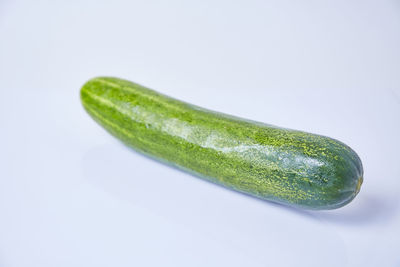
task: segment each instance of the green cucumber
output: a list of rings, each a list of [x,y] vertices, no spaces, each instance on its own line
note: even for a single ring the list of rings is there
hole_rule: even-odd
[[[341,142],[327,137],[295,130],[291,130],[240,118],[209,110],[174,99],[142,86],[122,79],[107,77],[100,77],[89,80],[81,89],[81,100],[86,111],[101,125],[113,135],[135,150],[221,185],[259,198],[283,204],[308,209],[336,209],[348,203],[358,194],[363,180],[363,170],[361,160],[352,149]]]

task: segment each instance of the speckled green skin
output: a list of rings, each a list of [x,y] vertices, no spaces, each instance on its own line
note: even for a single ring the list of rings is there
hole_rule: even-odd
[[[352,149],[339,141],[323,136],[282,128],[247,120],[208,110],[174,99],[128,81],[115,78],[99,77],[89,81],[81,88],[81,100],[88,113],[103,127],[126,144],[138,151],[227,187],[259,198],[292,206],[310,209],[332,209],[340,207],[351,201],[359,191],[362,182],[363,170],[360,159]]]

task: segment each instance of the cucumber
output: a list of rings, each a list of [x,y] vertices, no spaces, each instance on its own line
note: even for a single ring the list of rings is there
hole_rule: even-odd
[[[363,180],[363,168],[360,159],[352,149],[341,142],[324,136],[282,128],[236,117],[206,109],[177,100],[132,82],[112,77],[98,77],[88,81],[81,89],[81,100],[84,107],[91,117],[113,135],[137,151],[228,188],[266,200],[304,209],[336,209],[348,203],[358,194]]]

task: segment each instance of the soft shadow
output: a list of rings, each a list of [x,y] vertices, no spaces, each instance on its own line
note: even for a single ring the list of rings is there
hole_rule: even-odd
[[[140,201],[140,198],[145,198],[148,202],[150,197],[142,192],[148,190],[162,199],[164,203],[169,203],[172,205],[179,205],[179,203],[175,203],[171,196],[164,192],[163,186],[171,186],[171,183],[181,186],[181,182],[172,180],[166,181],[154,178],[153,181],[145,179],[140,182],[135,181],[132,177],[137,167],[131,165],[129,156],[123,156],[116,161],[114,159],[120,156],[120,149],[126,149],[129,154],[133,156],[132,152],[160,164],[160,161],[148,156],[142,154],[126,146],[114,144],[117,146],[108,146],[98,147],[89,152],[85,157],[83,161],[85,176],[92,182],[102,187],[107,191],[112,191],[115,189],[127,197],[131,200]],[[249,195],[228,189],[245,197],[277,209],[308,219],[324,222],[345,225],[364,225],[378,223],[387,223],[395,216],[398,208],[398,201],[394,198],[386,198],[360,193],[353,202],[339,209],[326,211],[318,211],[304,210],[256,198]],[[193,193],[186,192],[183,190],[174,197],[177,199],[191,198]],[[215,184],[195,174],[179,169],[192,175],[207,183]],[[98,168],[103,165],[111,165],[111,170],[109,174],[106,168]],[[177,169],[178,168],[161,161],[161,163],[170,167]],[[153,183],[161,183],[159,187],[154,187]],[[123,184],[122,189],[120,183]]]
[[[355,226],[377,224],[385,224],[390,222],[396,215],[398,208],[398,201],[389,197],[385,198],[372,195],[362,194],[361,192],[354,201],[347,206],[336,210],[326,211],[313,211],[312,213],[321,220],[327,222],[344,225]]]

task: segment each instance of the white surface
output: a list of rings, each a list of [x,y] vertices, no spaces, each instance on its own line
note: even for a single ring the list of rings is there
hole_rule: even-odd
[[[399,162],[400,108],[400,6],[398,1],[177,1],[22,1],[4,1],[0,1],[0,266],[332,266],[400,266],[400,166]],[[99,75],[112,75],[132,80],[172,96],[213,109],[281,126],[323,134],[342,140],[358,152],[364,163],[365,179],[360,194],[352,203],[342,209],[325,212],[307,212],[286,208],[229,191],[143,157],[126,148],[95,124],[83,110],[79,101],[79,88],[86,80]]]

